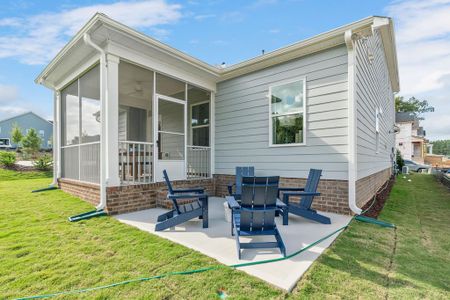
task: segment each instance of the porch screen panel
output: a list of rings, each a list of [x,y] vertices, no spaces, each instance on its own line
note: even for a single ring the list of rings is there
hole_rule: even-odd
[[[80,180],[82,181],[94,183],[100,183],[100,143],[92,143],[88,144],[84,144],[80,145]]]
[[[62,172],[61,176],[64,178],[70,179],[79,180],[79,147],[77,146],[70,146],[61,149],[61,162],[62,168],[61,172]]]
[[[100,141],[101,125],[100,120],[100,73],[99,66],[96,66],[80,78],[80,87],[81,109],[81,143],[87,143]]]
[[[61,142],[62,140],[61,155],[62,177],[77,180],[94,183],[99,183],[100,173],[100,135],[101,131],[100,114],[100,76],[98,64],[62,91],[61,98]]]
[[[77,80],[62,91],[61,96],[61,140],[63,146],[70,145],[78,144],[80,135],[79,134],[79,120],[80,110],[79,112],[80,104],[78,94],[78,80]]]

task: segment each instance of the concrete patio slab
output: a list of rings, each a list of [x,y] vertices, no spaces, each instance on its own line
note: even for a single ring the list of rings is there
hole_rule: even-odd
[[[157,235],[198,251],[215,259],[224,264],[234,264],[282,257],[278,249],[244,249],[242,253],[242,259],[238,261],[235,239],[231,234],[230,223],[226,222],[224,215],[223,198],[211,197],[209,201],[209,228],[203,229],[200,220],[193,220],[162,232],[154,232],[156,217],[167,210],[158,208],[140,211],[116,216],[119,221]],[[283,261],[240,268],[244,272],[257,277],[284,290],[290,291],[304,273],[326,248],[333,242],[337,235],[330,238],[294,257]],[[326,235],[349,223],[352,217],[330,213],[322,213],[331,218],[332,224],[326,225],[313,222],[293,215],[289,215],[289,225],[283,227],[281,217],[277,218],[277,225],[285,243],[288,255],[308,245]],[[271,237],[265,237],[264,240],[271,240]]]

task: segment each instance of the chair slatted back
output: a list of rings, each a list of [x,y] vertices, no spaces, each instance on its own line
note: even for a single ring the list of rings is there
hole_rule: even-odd
[[[166,170],[164,168],[163,172],[163,176],[169,192],[169,194],[173,195],[174,193],[174,191],[171,183]],[[176,200],[172,199],[171,198],[174,207],[179,214],[181,213],[180,209]]]
[[[245,231],[254,231],[273,230],[275,227],[275,216],[277,195],[279,183],[279,176],[274,176],[272,177],[242,177],[241,209],[240,216],[240,230]]]
[[[254,175],[254,167],[250,166],[239,166],[241,167],[236,167],[236,192],[234,192],[238,195],[240,195],[242,192],[241,183],[242,185],[242,178],[245,177],[253,177]]]
[[[309,173],[305,187],[305,192],[316,192],[320,179],[322,171],[323,170],[317,169],[310,169]],[[300,206],[304,207],[308,209],[311,207],[314,196],[301,196]]]

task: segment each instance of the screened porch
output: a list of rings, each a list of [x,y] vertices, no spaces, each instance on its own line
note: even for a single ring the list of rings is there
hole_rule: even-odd
[[[61,178],[99,184],[102,159],[109,168],[113,162],[117,162],[118,178],[119,185],[140,184],[162,181],[162,169],[168,169],[174,179],[195,179],[211,177],[211,157],[212,153],[210,145],[211,135],[211,92],[185,82],[124,61],[119,61],[117,73],[117,85],[118,105],[113,109],[108,108],[107,113],[117,112],[113,119],[118,120],[114,126],[102,127],[101,82],[101,71],[98,63],[62,90],[60,111],[61,123]],[[107,153],[107,157],[101,157],[101,134],[106,131],[111,137],[111,130],[117,138],[117,153]]]

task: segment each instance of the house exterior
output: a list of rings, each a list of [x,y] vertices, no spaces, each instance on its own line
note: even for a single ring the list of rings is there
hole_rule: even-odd
[[[427,144],[426,133],[424,129],[419,125],[420,121],[413,113],[405,112],[396,113],[396,124],[400,130],[396,136],[396,146],[399,151],[404,159],[412,160],[419,163],[423,164],[426,153]]]
[[[391,18],[370,17],[228,67],[216,67],[196,59],[113,20],[102,14],[96,14],[57,55],[37,78],[36,82],[54,90],[55,145],[54,158],[56,164],[54,180],[63,189],[91,202],[113,214],[167,205],[161,171],[165,168],[178,186],[204,186],[211,195],[224,196],[228,183],[233,182],[236,166],[253,165],[257,175],[279,175],[283,186],[304,185],[310,167],[324,170],[319,190],[322,194],[313,205],[320,210],[347,214],[360,212],[362,207],[390,177],[395,145],[394,128],[395,118],[393,93],[400,91],[393,26]]]
[[[34,113],[30,111],[16,116],[5,119],[0,121],[0,149],[14,149],[18,146],[12,142],[11,132],[15,125],[20,127],[23,135],[26,135],[29,129],[34,128],[41,138],[42,140],[41,149],[47,150],[52,148],[53,138],[53,124],[49,121]]]

